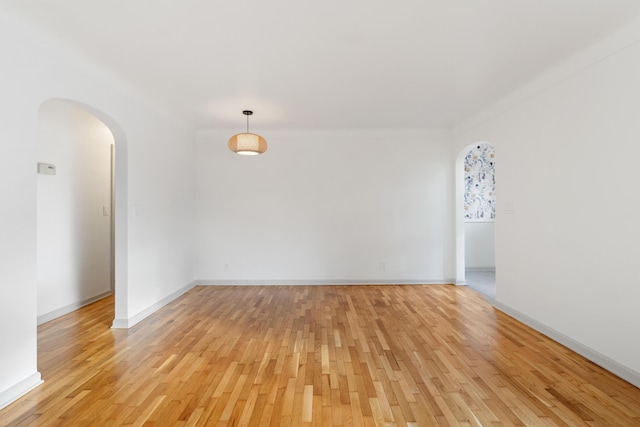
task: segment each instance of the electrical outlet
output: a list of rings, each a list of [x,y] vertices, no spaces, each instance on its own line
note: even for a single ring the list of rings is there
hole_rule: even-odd
[[[384,261],[380,261],[378,264],[378,269],[382,271],[386,270],[386,263]]]
[[[230,266],[229,263],[224,263],[224,269],[225,271],[229,271],[230,270]]]

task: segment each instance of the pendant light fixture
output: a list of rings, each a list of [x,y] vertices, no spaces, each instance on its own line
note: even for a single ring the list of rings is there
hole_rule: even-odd
[[[256,155],[264,153],[267,149],[267,144],[265,139],[257,134],[249,133],[249,117],[254,113],[249,110],[244,110],[242,113],[247,116],[247,129],[246,133],[240,133],[233,136],[229,139],[228,145],[229,149],[238,154],[245,155]]]

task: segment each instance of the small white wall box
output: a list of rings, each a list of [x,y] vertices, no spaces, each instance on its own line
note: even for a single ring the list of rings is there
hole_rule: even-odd
[[[42,163],[38,163],[38,169],[37,169],[39,174],[54,175],[56,175],[56,166],[52,164]]]

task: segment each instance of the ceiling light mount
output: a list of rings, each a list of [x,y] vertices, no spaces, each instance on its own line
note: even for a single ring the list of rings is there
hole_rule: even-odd
[[[234,135],[229,139],[228,146],[230,150],[238,154],[245,155],[256,155],[264,153],[267,149],[267,144],[265,139],[259,135],[251,133],[249,133],[249,116],[253,115],[253,111],[249,110],[243,110],[242,113],[247,117],[246,132]]]

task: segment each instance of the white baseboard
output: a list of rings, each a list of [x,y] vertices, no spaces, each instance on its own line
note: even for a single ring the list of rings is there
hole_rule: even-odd
[[[40,325],[47,322],[72,312],[78,309],[97,301],[113,294],[111,291],[108,291],[93,297],[77,302],[68,305],[44,314],[37,317],[37,324]]]
[[[519,321],[543,334],[577,353],[635,386],[640,388],[640,373],[623,365],[608,357],[563,334],[544,324],[504,304],[497,301],[493,301],[493,306]]]
[[[469,267],[465,269],[465,271],[470,272],[494,272],[494,274],[496,270],[495,267]]]
[[[212,279],[208,280],[202,279],[194,281],[196,285],[205,286],[266,286],[289,285],[381,285],[432,285],[453,284],[456,280],[432,280],[428,279],[422,280],[379,280],[375,279],[369,280],[326,280],[306,279],[294,280],[290,279],[280,280],[228,280]]]
[[[111,329],[127,329],[130,327],[127,319],[123,319],[115,318],[112,323]]]
[[[35,372],[35,373],[26,378],[13,386],[0,393],[0,410],[7,406],[16,400],[36,387],[43,383],[40,372]]]
[[[193,281],[182,288],[176,291],[137,314],[127,319],[114,319],[111,328],[116,329],[126,329],[130,328],[163,307],[190,290],[195,286],[197,281]]]

